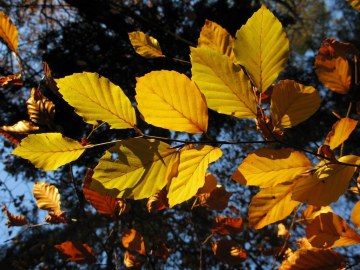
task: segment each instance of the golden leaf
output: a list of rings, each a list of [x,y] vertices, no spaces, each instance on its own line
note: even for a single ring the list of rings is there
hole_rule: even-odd
[[[316,89],[310,86],[305,86],[294,81],[290,80],[284,80],[275,85],[271,97],[271,101],[270,112],[273,125],[278,128],[288,128],[293,127],[304,121],[316,112],[320,105],[321,101],[320,96]]]
[[[206,102],[204,97],[194,82],[193,82],[186,76],[175,71],[169,71],[163,70],[161,71],[154,71],[149,73],[142,77],[137,78],[136,91],[136,99],[138,103],[138,108],[144,119],[148,123],[160,127],[177,131],[192,133],[203,133],[207,131],[208,125],[208,115]]]
[[[192,80],[194,80],[205,97],[209,108],[221,113],[231,115],[240,118],[256,118],[257,109],[254,95],[252,91],[250,82],[241,68],[233,63],[228,57],[223,55],[218,52],[208,48],[191,48]]]
[[[38,89],[32,88],[30,96],[30,98],[26,101],[28,113],[30,120],[37,124],[44,125],[51,123],[54,117],[55,113],[55,106],[52,101],[49,100],[44,96],[42,94]]]
[[[339,120],[332,126],[332,130],[328,133],[324,143],[325,144],[330,146],[330,149],[334,149],[340,145],[345,141],[346,141],[352,132],[353,132],[357,125],[358,121],[354,120],[350,118],[343,118]]]
[[[360,1],[358,0],[346,0],[353,8],[360,12]]]
[[[61,254],[64,259],[74,262],[78,264],[90,263],[94,263],[96,261],[94,253],[90,247],[86,244],[72,241],[67,241],[57,245],[53,246],[58,250],[59,250]]]
[[[286,149],[260,149],[247,156],[232,176],[233,179],[243,185],[258,186],[263,188],[276,186],[278,184],[292,180],[299,174],[311,169],[311,161],[302,153],[288,148]]]
[[[60,203],[61,205],[60,199],[60,195],[57,188],[53,185],[51,185],[45,182],[36,182],[34,185],[33,190],[33,194],[36,199],[37,205],[40,209],[56,212],[60,212],[61,210]]]
[[[180,162],[178,168],[178,172],[177,176],[172,179],[169,185],[168,192],[167,196],[169,200],[169,206],[172,207],[177,204],[181,203],[189,199],[194,196],[197,192],[199,188],[203,186],[205,182],[205,174],[209,164],[214,162],[222,156],[222,152],[220,148],[205,145],[200,147],[195,147],[191,149],[185,149],[180,152]]]
[[[18,32],[16,26],[12,23],[10,19],[5,13],[1,11],[0,14],[0,38],[3,40],[10,50],[16,53],[17,52],[18,42]]]
[[[280,22],[263,4],[260,9],[254,13],[250,19],[236,33],[236,38],[234,42],[234,52],[238,63],[244,67],[249,75],[254,85],[258,88],[260,92],[265,92],[268,88],[276,79],[282,70],[285,68],[287,60],[289,56],[289,42]]]
[[[134,32],[128,33],[130,41],[136,53],[146,58],[150,58],[165,57],[162,53],[160,46],[158,42],[155,38],[151,37],[140,31],[138,31]]]
[[[2,209],[5,214],[7,218],[7,227],[9,228],[15,226],[23,226],[28,224],[28,222],[25,216],[19,215],[17,215],[10,213],[6,205],[4,204],[3,203]]]
[[[360,201],[358,201],[355,205],[352,211],[351,218],[352,221],[357,228],[360,229]]]
[[[323,213],[333,212],[333,211],[330,206],[323,206],[321,207],[310,205],[302,212],[302,222],[307,225],[311,223],[314,219],[314,218]]]
[[[130,101],[119,86],[116,85],[106,78],[96,73],[84,72],[82,73],[75,73],[60,79],[55,80],[65,101],[75,108],[75,112],[83,118],[85,122],[93,125],[97,125],[99,121],[103,121],[109,124],[110,128],[119,129],[133,128],[136,124],[136,120],[135,111]]]
[[[122,232],[122,236],[121,240],[124,247],[129,250],[132,251],[138,252],[140,254],[146,256],[146,253],[144,240],[142,236],[134,229],[127,229]]]
[[[26,120],[22,120],[11,126],[1,126],[0,129],[2,131],[9,132],[7,133],[24,134],[34,133],[38,131],[39,131],[39,127],[34,125],[32,122]]]
[[[66,137],[64,137],[59,133],[43,133],[41,134],[33,134],[29,135],[21,141],[20,145],[12,152],[12,154],[29,160],[35,167],[47,171],[51,170],[55,170],[59,167],[77,159],[78,159],[85,150],[85,147],[78,142]]]
[[[307,226],[306,231],[306,235],[309,241],[313,247],[322,248],[331,248],[335,247],[344,246],[354,245],[360,243],[360,235],[356,231],[346,224],[346,221],[339,216],[331,212],[323,213],[317,216],[310,225]]]
[[[290,235],[290,232],[288,231],[283,223],[279,223],[281,224],[278,224],[278,229],[277,236],[280,237],[286,237]]]

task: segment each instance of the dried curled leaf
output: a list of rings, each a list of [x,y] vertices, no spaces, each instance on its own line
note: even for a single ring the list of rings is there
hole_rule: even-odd
[[[23,226],[28,224],[28,222],[25,216],[19,215],[15,215],[9,212],[7,206],[4,204],[3,203],[2,209],[5,214],[7,218],[7,227],[9,228],[15,226]]]
[[[33,194],[36,199],[37,205],[40,209],[56,212],[60,212],[61,211],[60,204],[60,195],[57,188],[55,186],[45,182],[36,182],[33,188]]]
[[[242,218],[232,218],[221,216],[219,216],[215,219],[212,230],[212,234],[228,235],[227,234],[235,235],[239,233],[243,230],[243,222]]]
[[[86,244],[72,241],[67,241],[57,245],[53,246],[58,250],[59,250],[63,258],[70,261],[74,262],[78,264],[93,263],[96,261],[94,253],[90,247]]]
[[[54,224],[61,224],[61,223],[65,224],[67,223],[66,216],[66,212],[64,211],[60,211],[56,212],[50,211],[47,216],[46,215],[45,220],[47,223]]]
[[[134,251],[142,255],[146,256],[146,253],[144,240],[142,236],[134,229],[127,229],[122,232],[122,236],[121,240],[124,247],[129,250],[132,251]]]
[[[166,188],[165,188],[160,191],[149,197],[148,201],[147,202],[147,208],[149,213],[153,213],[154,212],[163,210],[169,207]]]
[[[5,13],[1,11],[0,14],[0,38],[3,40],[10,50],[16,53],[17,52],[18,42],[18,32],[16,27]]]
[[[151,37],[140,31],[139,31],[128,33],[130,41],[135,51],[140,55],[146,58],[150,58],[165,57],[162,53],[160,46],[158,42],[155,38]]]
[[[232,240],[223,239],[218,242],[213,243],[212,248],[214,255],[219,258],[223,262],[232,266],[241,264],[244,260],[246,260],[248,255],[247,255],[246,251],[241,248],[238,244],[238,243]]]
[[[47,125],[52,122],[53,119],[55,114],[55,106],[52,101],[51,101],[44,96],[40,91],[34,88],[32,88],[30,96],[30,98],[26,101],[28,113],[30,120],[35,123],[41,125]]]
[[[1,76],[0,79],[0,87],[3,87],[11,83],[15,85],[22,84],[21,80],[21,73],[16,73],[18,74],[13,74],[5,76]]]
[[[40,132],[40,128],[32,123],[32,122],[24,120],[22,120],[11,126],[1,126],[0,129],[0,134],[7,138],[8,139],[13,143],[16,145],[20,144],[21,140],[29,134],[34,133]]]

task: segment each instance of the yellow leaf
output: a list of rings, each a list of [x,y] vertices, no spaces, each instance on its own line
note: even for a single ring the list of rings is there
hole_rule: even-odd
[[[85,150],[85,147],[78,142],[66,137],[64,137],[59,133],[44,133],[40,134],[32,134],[23,139],[20,144],[11,154],[27,159],[36,167],[45,170],[45,171],[54,170],[61,166],[77,159],[78,159]]]
[[[165,57],[162,53],[160,46],[158,42],[155,38],[151,37],[140,31],[138,31],[134,32],[128,33],[130,41],[135,51],[140,55],[146,58],[150,58]]]
[[[246,157],[232,176],[233,179],[241,184],[258,186],[264,188],[269,187],[273,187],[280,183],[289,181],[294,179],[298,174],[302,173],[311,168],[311,161],[303,154],[301,152],[290,149],[260,149]]]
[[[225,29],[216,23],[206,19],[204,26],[202,27],[198,41],[198,47],[205,47],[209,48],[229,57],[235,63],[235,56],[233,50],[233,39],[226,29]]]
[[[40,209],[57,212],[61,211],[60,204],[60,195],[57,188],[53,185],[43,182],[36,182],[34,185],[33,190],[33,194],[36,199],[37,205]]]
[[[285,218],[290,215],[293,209],[300,203],[292,200],[291,199],[292,192],[297,183],[298,182],[294,181],[280,184],[274,187],[269,187],[262,190],[253,197],[249,209],[249,226],[255,229],[260,229],[272,223],[276,222]]]
[[[139,138],[135,138],[120,142],[108,150],[100,160],[94,171],[93,179],[90,186],[91,189],[114,196],[125,198],[141,199],[149,197],[162,189],[177,172],[177,168],[179,159],[176,149],[171,148],[168,144],[155,140],[147,140]]]
[[[185,149],[180,152],[180,161],[178,169],[178,175],[172,179],[169,188],[168,194],[167,196],[169,200],[169,206],[172,207],[177,204],[181,203],[189,199],[194,196],[197,192],[199,188],[203,186],[205,182],[205,174],[208,167],[210,163],[214,162],[222,156],[222,152],[220,148],[204,145],[206,146],[197,147],[190,149]]]
[[[202,133],[207,131],[208,125],[208,115],[206,102],[204,97],[195,84],[186,76],[175,71],[169,71],[164,70],[160,71],[154,71],[149,73],[142,77],[137,78],[136,91],[136,99],[138,103],[138,108],[144,119],[148,123],[160,127],[177,131],[192,133]]]
[[[360,235],[356,231],[346,224],[346,221],[339,216],[331,212],[327,213],[323,213],[316,217],[312,223],[306,227],[306,235],[309,241],[313,247],[322,248],[331,248],[335,247],[344,246],[354,245],[360,243]]]
[[[298,184],[294,189],[292,199],[295,200],[317,206],[325,206],[338,200],[341,195],[346,192],[351,179],[356,170],[356,167],[337,164],[320,164],[317,169],[313,174],[304,175],[300,180]],[[360,157],[352,155],[344,156],[338,159],[337,161],[351,164],[355,164],[359,161]]]
[[[352,221],[357,228],[360,229],[360,201],[358,201],[355,205],[352,212],[351,217]]]
[[[350,118],[343,118],[339,120],[333,125],[333,126],[331,131],[328,134],[325,140],[325,144],[330,146],[330,149],[334,149],[340,145],[345,141],[346,141],[355,128],[356,128],[358,121],[354,120]]]
[[[83,117],[84,121],[90,124],[96,125],[99,121],[103,121],[109,124],[113,129],[120,129],[133,128],[136,124],[135,110],[132,106],[130,101],[119,86],[117,86],[107,79],[96,73],[85,72],[81,73],[75,73],[60,79],[55,80],[63,97],[70,105],[74,107],[77,114]]]
[[[358,0],[346,0],[352,7],[358,11],[360,11],[360,1]]]
[[[52,101],[51,101],[44,96],[40,91],[35,88],[32,88],[30,96],[30,98],[26,101],[28,114],[31,121],[37,124],[44,125],[48,125],[53,120],[55,113],[55,106]]]
[[[209,108],[221,113],[232,115],[241,118],[256,118],[256,114],[257,112],[255,99],[252,91],[250,82],[240,67],[235,65],[228,57],[208,48],[191,48],[192,78],[196,83],[201,91],[205,96]]]
[[[289,53],[289,42],[279,20],[263,5],[258,11],[254,13],[250,19],[237,31],[234,43],[234,52],[239,64],[245,67],[246,70],[254,84],[261,92],[265,92],[270,85],[274,82],[280,73],[285,68]]]
[[[16,53],[17,52],[18,42],[18,32],[16,26],[12,23],[10,19],[5,13],[1,12],[0,13],[0,38],[3,39],[3,40],[10,50]]]
[[[302,248],[296,251],[290,256],[285,260],[282,263],[278,269],[281,270],[307,270],[311,269],[336,270],[345,269],[346,264],[345,259],[341,254],[332,250],[325,250],[313,248],[309,249]]]
[[[302,216],[302,223],[306,224],[307,225],[311,223],[314,219],[316,217],[323,213],[333,212],[333,211],[330,206],[325,206],[321,207],[310,205],[303,211]]]
[[[280,128],[288,128],[293,127],[304,121],[317,111],[321,103],[320,96],[316,89],[310,86],[305,86],[294,81],[290,80],[285,80],[279,82],[274,88],[272,93],[270,110],[273,126]]]

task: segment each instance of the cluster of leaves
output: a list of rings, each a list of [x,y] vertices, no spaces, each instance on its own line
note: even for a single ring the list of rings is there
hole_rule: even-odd
[[[23,120],[12,126],[1,126],[1,133],[18,145],[12,154],[27,159],[37,168],[50,171],[77,160],[90,148],[113,144],[100,159],[95,168],[89,169],[84,179],[83,194],[99,213],[111,216],[116,223],[117,217],[129,211],[126,200],[148,199],[148,212],[158,211],[175,206],[195,197],[194,205],[207,206],[214,210],[224,210],[230,195],[217,182],[215,177],[207,173],[209,166],[222,157],[221,145],[243,143],[234,141],[214,141],[208,135],[208,109],[242,119],[254,119],[259,131],[268,144],[276,147],[259,149],[245,158],[231,178],[242,185],[256,186],[261,189],[251,200],[247,222],[240,218],[217,217],[208,240],[215,234],[225,236],[222,240],[212,243],[214,255],[229,265],[241,264],[249,256],[240,244],[227,238],[227,235],[237,235],[246,227],[259,229],[282,220],[294,213],[295,218],[303,203],[310,205],[302,212],[302,221],[306,227],[306,237],[298,241],[299,250],[293,251],[287,248],[291,227],[287,230],[280,224],[279,236],[284,236],[287,240],[277,255],[284,257],[279,269],[318,268],[343,268],[346,262],[341,254],[332,250],[333,247],[360,244],[360,235],[328,206],[348,190],[349,184],[360,164],[360,156],[345,155],[336,149],[343,144],[357,126],[357,120],[341,116],[316,153],[310,152],[321,160],[314,165],[302,151],[292,149],[285,141],[286,129],[298,125],[313,115],[320,106],[320,96],[315,88],[290,80],[277,80],[289,57],[289,42],[280,21],[263,5],[237,32],[235,40],[222,26],[207,20],[201,31],[197,47],[191,47],[191,79],[184,74],[169,70],[153,71],[136,79],[136,109],[120,87],[98,74],[89,72],[77,73],[54,80],[49,69],[45,64],[46,80],[53,91],[64,99],[86,123],[94,126],[93,131],[79,142],[63,136],[52,123],[56,106],[37,89],[32,89],[30,98],[27,102],[29,120]],[[331,90],[357,98],[351,90],[357,83],[357,69],[351,70],[350,56],[357,65],[357,51],[352,45],[327,38],[319,50],[315,63],[318,79]],[[165,243],[155,243],[157,248],[147,252],[143,237],[134,229],[123,229],[121,242],[126,250],[124,262],[127,267],[140,267],[148,253],[164,259],[170,255]],[[46,222],[51,224],[68,223],[66,213],[60,209],[60,196],[55,186],[44,183],[36,183],[33,192],[39,208],[49,211]],[[147,58],[165,57],[156,39],[141,32],[133,32],[128,35],[136,52]],[[67,259],[79,263],[90,263],[96,261],[93,251],[84,243],[68,241],[55,246]],[[177,132],[203,135],[197,142],[151,136],[139,129],[137,114],[148,124]],[[133,129],[137,136],[130,139],[91,144],[91,135],[105,123],[112,129]],[[0,35],[9,48],[16,56],[17,42],[17,29],[3,13]],[[26,218],[13,215],[4,207],[10,226],[28,225]],[[355,227],[360,228],[359,202],[355,206],[351,217]],[[2,85],[19,82],[20,73],[1,78]],[[351,190],[359,194],[358,185]]]

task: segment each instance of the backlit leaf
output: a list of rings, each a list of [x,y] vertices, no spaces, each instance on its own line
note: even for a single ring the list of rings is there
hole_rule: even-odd
[[[165,188],[160,191],[149,197],[148,201],[147,202],[147,208],[149,213],[150,213],[163,210],[169,207],[168,203],[167,192],[166,188]]]
[[[103,121],[109,124],[111,128],[120,129],[133,128],[136,123],[135,111],[131,104],[131,103],[120,87],[114,84],[108,79],[96,73],[85,72],[81,73],[75,73],[69,76],[55,80],[63,97],[69,104],[75,108],[75,112],[83,118],[85,122],[93,125],[97,125],[99,121]]]
[[[21,83],[21,73],[16,73],[18,74],[13,74],[5,76],[1,76],[0,79],[0,87],[3,87],[9,84],[10,83],[16,84]]]
[[[205,182],[203,186],[198,190],[197,194],[209,193],[216,189],[217,185],[217,180],[213,174],[209,173],[208,172],[205,176]]]
[[[334,149],[340,145],[345,141],[346,141],[355,128],[356,128],[358,121],[354,120],[350,118],[343,118],[339,120],[338,120],[333,126],[331,131],[328,134],[325,140],[324,144],[329,145],[331,149]]]
[[[1,11],[0,14],[0,37],[5,43],[11,51],[16,52],[17,52],[18,42],[18,32],[16,26],[12,23],[10,19],[5,13]]]
[[[160,127],[177,131],[192,133],[203,133],[207,131],[208,125],[208,115],[206,102],[204,96],[197,87],[195,83],[191,81],[188,77],[175,71],[169,71],[164,70],[160,71],[154,71],[149,73],[142,77],[137,78],[136,91],[136,99],[138,103],[138,108],[144,119],[148,123]]]
[[[2,209],[5,214],[7,218],[7,224],[6,224],[8,228],[15,226],[23,226],[28,224],[28,222],[25,216],[19,215],[17,215],[10,213],[6,205],[4,204],[3,203]]]
[[[214,162],[222,156],[222,152],[220,148],[204,145],[205,146],[190,148],[192,149],[185,149],[180,152],[180,161],[178,169],[178,175],[172,179],[169,188],[167,196],[169,200],[169,206],[172,207],[177,204],[181,203],[189,199],[194,196],[197,192],[199,188],[203,186],[205,182],[205,174],[208,167],[210,163]]]
[[[143,237],[134,229],[127,229],[122,232],[122,236],[121,240],[124,247],[129,250],[131,251],[135,251],[142,255],[146,255],[145,245]]]
[[[322,248],[331,248],[335,247],[344,246],[354,245],[360,243],[360,235],[356,231],[346,224],[346,221],[339,216],[331,212],[327,213],[323,213],[316,217],[311,224],[307,226],[306,231],[306,235],[309,241],[313,247]]]
[[[165,57],[162,53],[160,46],[158,42],[155,38],[151,37],[140,31],[138,31],[134,32],[128,33],[130,41],[135,51],[140,55],[146,58],[150,58]]]
[[[254,13],[250,19],[236,33],[236,38],[234,42],[234,51],[237,61],[240,65],[244,66],[254,84],[261,92],[265,92],[270,85],[276,80],[281,71],[285,68],[289,53],[289,42],[279,20],[263,5],[258,11]]]
[[[299,174],[302,173],[311,168],[311,162],[303,153],[289,149],[260,149],[247,156],[232,176],[233,179],[241,184],[258,186],[264,188],[274,186],[280,183],[290,181]]]
[[[276,222],[285,218],[290,215],[293,210],[299,203],[295,201],[291,200],[292,191],[296,185],[296,181],[292,182],[288,182],[280,184],[274,187],[269,187],[260,191],[252,198],[249,209],[249,226],[255,229],[260,229],[272,223]]]
[[[198,41],[198,47],[205,47],[209,48],[229,57],[233,61],[235,61],[235,56],[233,52],[233,39],[226,29],[225,29],[216,23],[210,20],[206,20],[204,26],[202,27]]]
[[[312,269],[337,270],[344,269],[346,265],[345,258],[339,253],[332,250],[326,250],[311,248],[313,249],[300,249],[294,252],[291,256],[284,260],[278,269],[281,270],[307,270]]]
[[[307,225],[311,223],[314,219],[316,217],[323,213],[333,212],[333,211],[330,206],[323,206],[321,207],[310,205],[302,212],[302,222]]]
[[[54,224],[65,224],[67,223],[66,216],[66,212],[64,211],[58,211],[56,212],[50,211],[46,217],[45,216],[45,220],[47,223]]]
[[[346,0],[353,8],[360,12],[360,1],[358,0]]]
[[[67,260],[74,262],[78,264],[92,263],[96,262],[94,253],[90,247],[86,244],[72,241],[67,241],[55,246],[54,247],[61,252],[62,257]]]
[[[288,128],[293,127],[304,121],[316,112],[320,105],[320,96],[316,89],[311,86],[305,86],[294,81],[290,80],[284,80],[275,85],[271,97],[271,105],[270,109],[272,122],[275,127],[282,128]]]
[[[57,212],[61,211],[60,203],[60,195],[57,188],[55,186],[45,182],[38,182],[34,184],[33,190],[33,194],[36,199],[37,205],[40,209]]]
[[[221,113],[232,115],[241,118],[256,118],[256,104],[253,92],[252,92],[250,82],[240,67],[235,65],[227,56],[223,55],[218,52],[208,48],[195,48],[191,47],[192,80],[194,80],[205,97],[209,108]]]
[[[128,251],[126,251],[124,255],[124,265],[128,268],[139,269],[143,263],[143,261],[141,260],[136,256],[132,254]]]
[[[206,193],[202,194],[198,197],[198,201],[200,206],[206,206],[215,211],[221,211],[225,209],[228,205],[229,199],[231,195],[231,193],[227,192],[223,186],[219,185],[216,188],[209,193]]]
[[[224,239],[223,239],[218,242],[213,243],[212,248],[213,252],[217,258],[218,258],[223,262],[232,266],[241,264],[244,260],[246,260],[248,256],[245,250],[240,247],[238,243],[232,240]]]
[[[212,234],[228,235],[227,234],[235,235],[239,233],[243,230],[243,222],[242,218],[233,218],[221,216],[219,216],[215,219],[212,230]]]
[[[177,150],[172,148],[168,144],[155,140],[147,140],[139,138],[127,140],[118,143],[107,151],[104,156],[100,159],[99,163],[95,168],[92,182],[90,188],[96,191],[113,196],[125,198],[140,199],[147,198],[159,191],[164,187],[173,176],[177,174],[177,167],[179,160]]]
[[[292,199],[295,200],[317,206],[326,206],[333,202],[337,201],[340,196],[345,193],[349,185],[349,182],[356,170],[356,167],[349,166],[338,164],[321,164],[314,173],[302,176],[298,184],[293,191]],[[338,161],[353,164],[359,161],[360,157],[351,155],[347,156],[344,156],[338,159]]]
[[[360,201],[358,201],[355,205],[352,211],[351,218],[352,221],[357,228],[360,229]]]
[[[39,127],[34,125],[32,122],[26,120],[22,120],[11,126],[2,126],[1,125],[0,130],[3,131],[10,133],[25,134],[34,133],[38,131],[39,131]]]
[[[53,120],[55,113],[55,106],[52,101],[48,100],[40,91],[35,88],[32,88],[30,96],[30,98],[26,101],[28,113],[30,120],[37,124],[43,125],[47,125],[48,124]]]
[[[44,133],[40,134],[32,134],[23,139],[20,144],[11,154],[27,159],[36,167],[45,170],[45,171],[54,170],[61,166],[77,159],[78,159],[85,150],[85,147],[78,142],[71,139],[63,136],[59,133]]]

